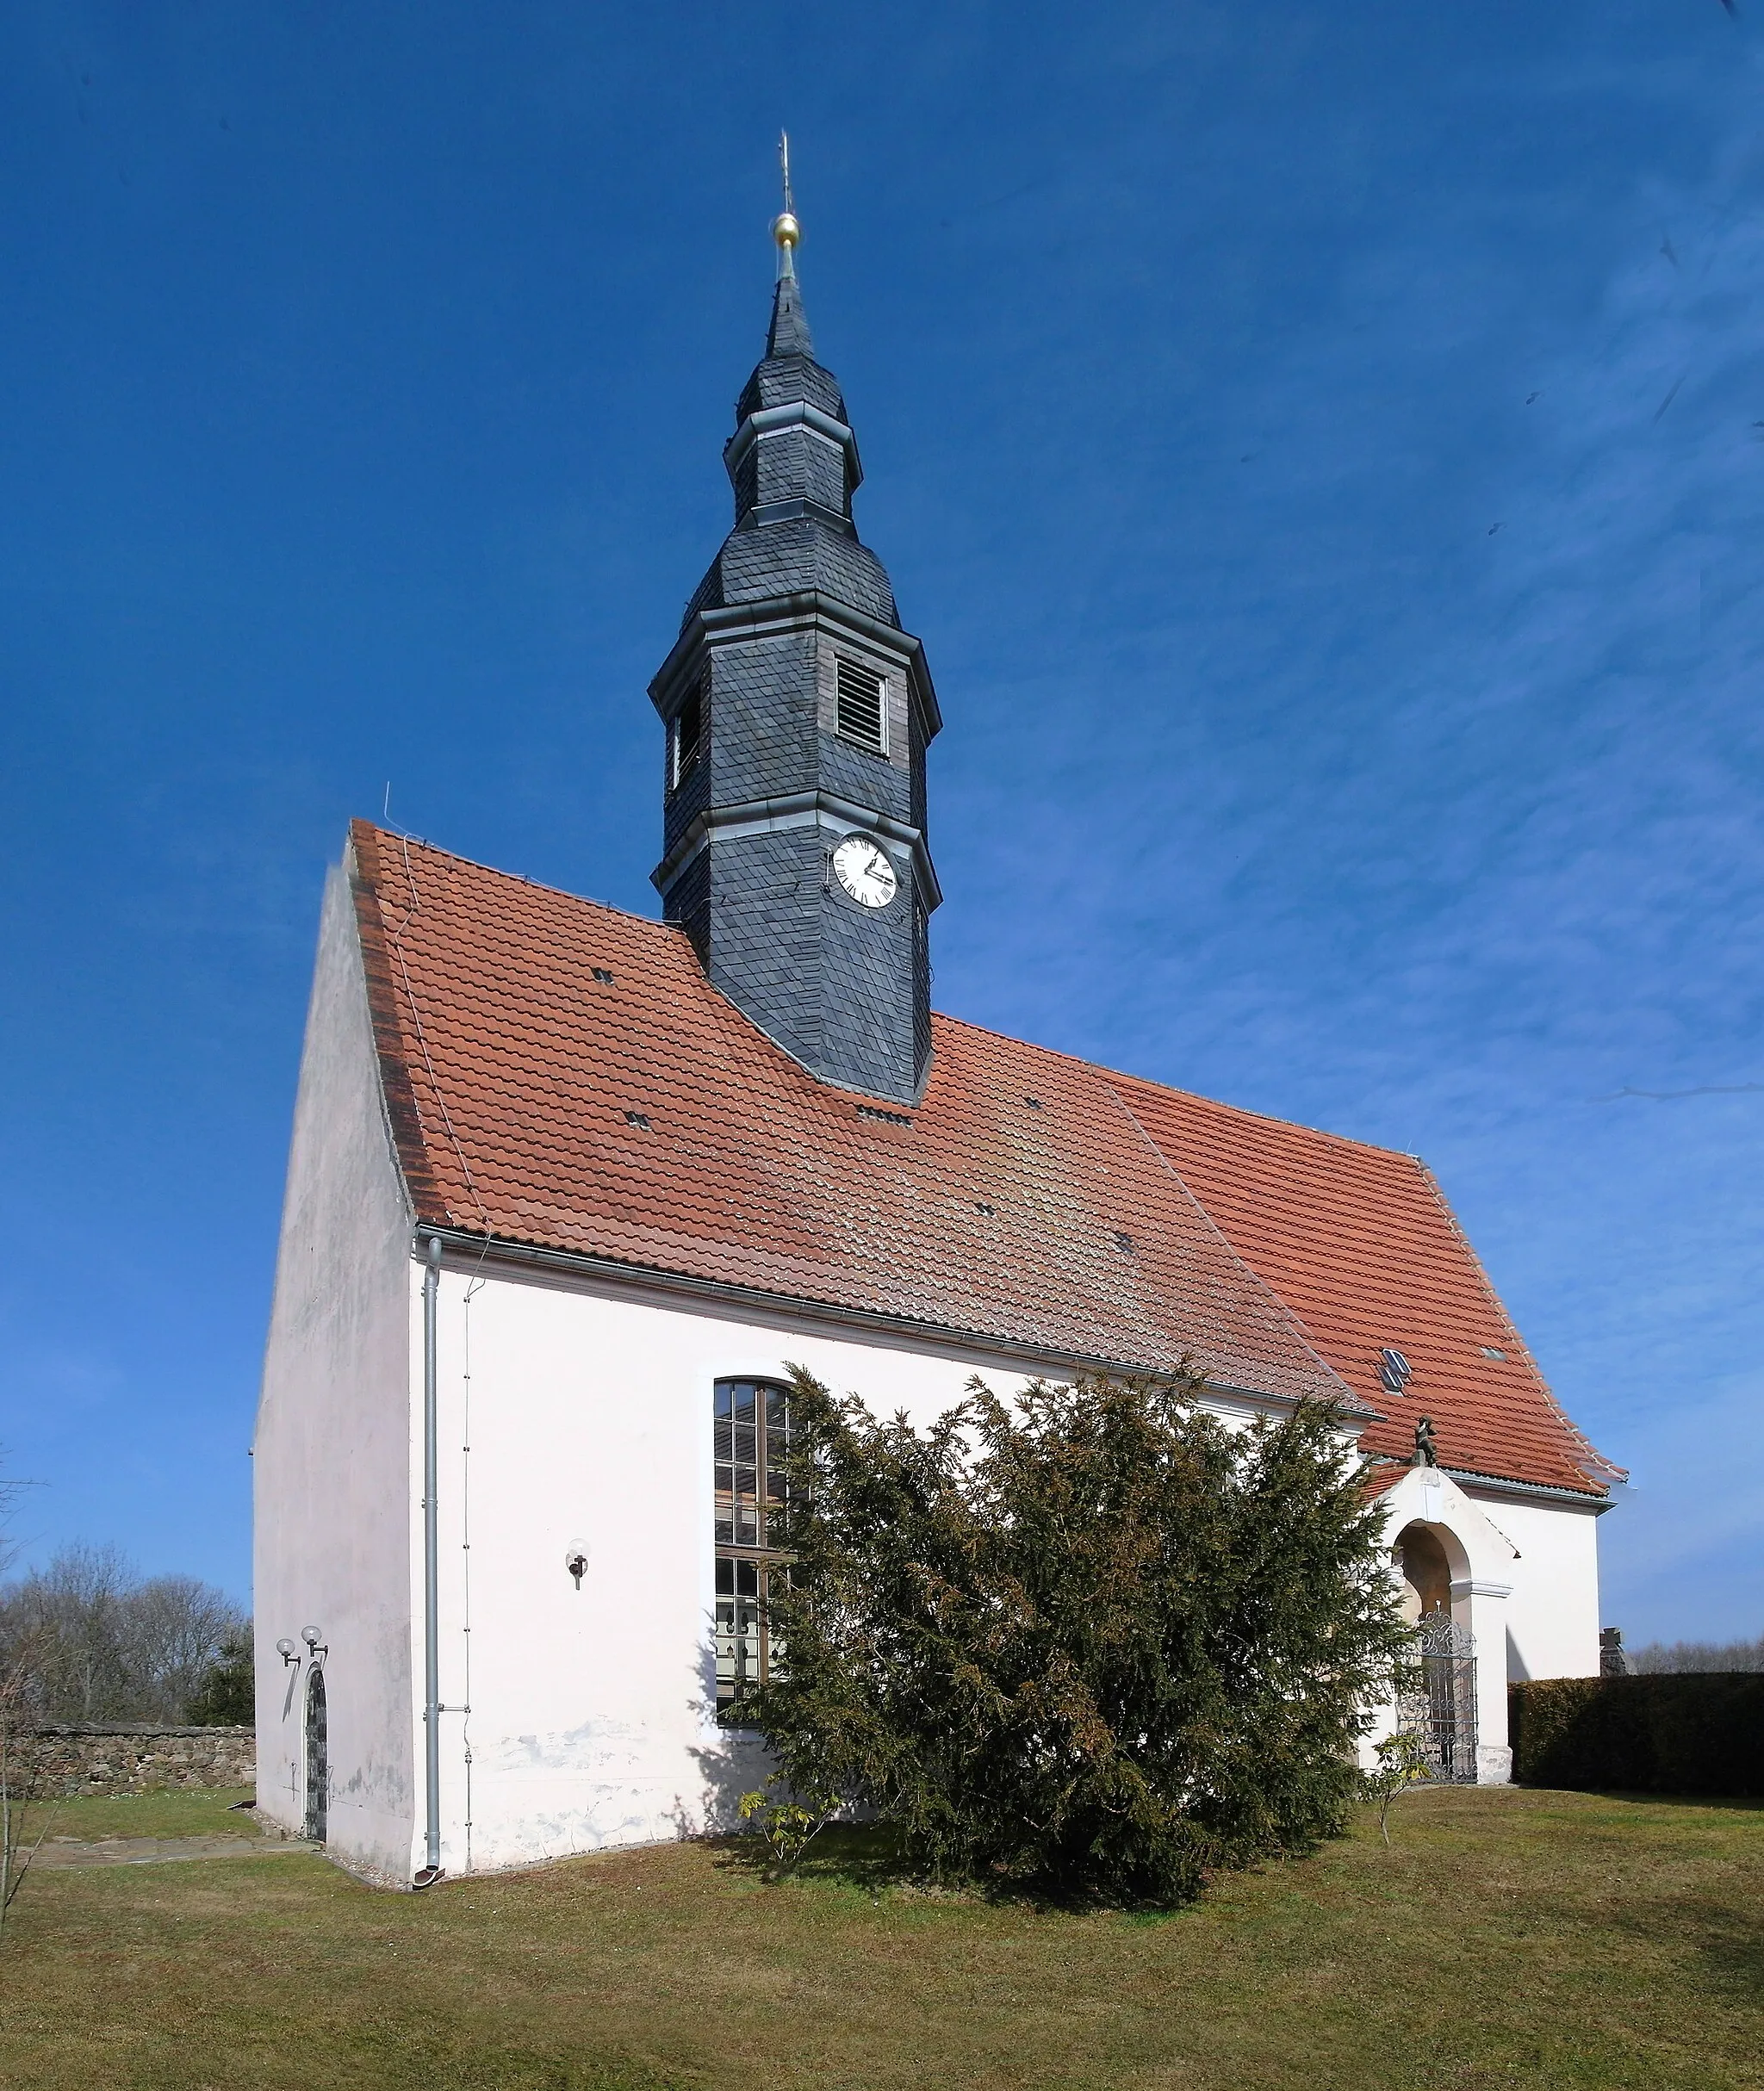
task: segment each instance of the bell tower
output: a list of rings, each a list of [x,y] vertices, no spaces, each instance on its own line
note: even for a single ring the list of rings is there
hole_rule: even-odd
[[[941,721],[921,642],[901,629],[886,572],[855,534],[851,500],[863,474],[838,381],[816,359],[794,264],[800,231],[790,195],[786,142],[784,210],[773,223],[778,270],[765,354],[741,392],[724,459],[734,490],[735,524],[686,607],[677,642],[649,689],[667,731],[662,857],[653,876],[668,919],[685,928],[712,983],[810,1072],[830,1084],[906,1105],[921,1094],[930,1054],[928,920],[941,897],[926,840],[925,753]]]

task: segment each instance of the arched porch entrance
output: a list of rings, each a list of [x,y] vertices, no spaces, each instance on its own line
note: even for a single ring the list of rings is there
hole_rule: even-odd
[[[1443,1783],[1476,1784],[1479,1775],[1475,1640],[1468,1623],[1453,1616],[1454,1585],[1464,1589],[1468,1566],[1456,1536],[1442,1527],[1414,1520],[1399,1533],[1394,1552],[1402,1584],[1401,1609],[1415,1630],[1417,1666],[1412,1685],[1397,1709],[1399,1725],[1421,1736],[1434,1778]]]
[[[1506,1609],[1520,1555],[1513,1542],[1450,1475],[1436,1467],[1422,1465],[1401,1472],[1382,1490],[1390,1568],[1403,1611],[1417,1635],[1417,1683],[1426,1685],[1401,1709],[1388,1702],[1379,1720],[1419,1731],[1433,1753],[1440,1778],[1500,1784],[1510,1778],[1506,1697],[1508,1639]]]

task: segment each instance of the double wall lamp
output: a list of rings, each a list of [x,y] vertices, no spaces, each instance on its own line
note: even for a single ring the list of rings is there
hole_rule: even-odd
[[[321,1641],[319,1629],[313,1626],[301,1628],[300,1638],[305,1643],[307,1654],[314,1659],[328,1654],[328,1644]],[[285,1635],[275,1643],[276,1652],[282,1655],[285,1666],[296,1666],[301,1659],[295,1641]]]

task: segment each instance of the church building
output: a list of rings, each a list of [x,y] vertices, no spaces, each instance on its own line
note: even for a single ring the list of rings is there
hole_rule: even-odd
[[[717,1827],[764,1770],[739,1703],[772,1662],[763,1611],[790,1363],[924,1426],[979,1372],[1003,1393],[1034,1376],[1199,1370],[1219,1415],[1243,1420],[1314,1397],[1338,1404],[1388,1512],[1392,1563],[1428,1654],[1426,1721],[1441,1777],[1506,1779],[1507,1679],[1598,1672],[1597,1523],[1617,1476],[1559,1407],[1428,1170],[1416,1158],[1255,1115],[984,1030],[930,1008],[929,923],[941,899],[927,817],[926,754],[941,722],[929,666],[853,519],[860,451],[838,381],[816,357],[794,266],[797,222],[786,211],[766,352],[741,392],[724,455],[736,516],[649,688],[663,741],[658,921],[531,884],[364,822],[353,824],[325,890],[255,1443],[258,1808],[367,1877],[401,1885]]]

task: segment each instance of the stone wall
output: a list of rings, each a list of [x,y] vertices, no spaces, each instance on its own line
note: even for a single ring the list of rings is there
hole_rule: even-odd
[[[250,1786],[256,1779],[255,1730],[250,1727],[167,1727],[156,1724],[82,1725],[41,1728],[24,1742],[35,1776],[49,1790],[64,1796],[136,1793],[157,1789]]]

